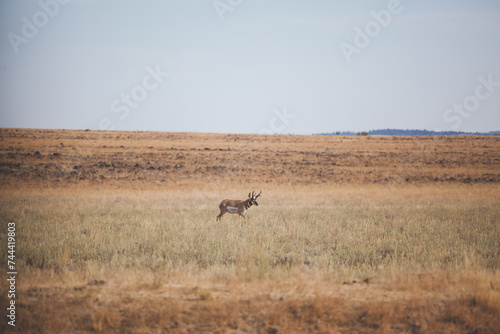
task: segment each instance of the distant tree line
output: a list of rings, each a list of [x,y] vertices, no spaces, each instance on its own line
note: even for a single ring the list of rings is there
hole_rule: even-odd
[[[379,130],[374,130],[358,132],[348,131],[339,131],[328,133],[321,133],[318,135],[328,135],[357,136],[376,135],[381,135],[404,136],[415,136],[438,135],[452,136],[457,135],[483,135],[496,136],[500,135],[500,131],[480,132],[472,132],[450,131],[439,131],[419,130],[415,129],[411,130],[407,129],[406,130],[400,129],[377,129]]]

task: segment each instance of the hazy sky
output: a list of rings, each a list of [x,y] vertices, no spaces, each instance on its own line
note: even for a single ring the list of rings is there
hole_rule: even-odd
[[[307,134],[323,132],[388,128],[471,131],[500,130],[500,0],[379,0],[364,1],[342,0],[321,1],[277,0],[25,0],[0,0],[0,127],[141,130],[239,133],[284,133]]]

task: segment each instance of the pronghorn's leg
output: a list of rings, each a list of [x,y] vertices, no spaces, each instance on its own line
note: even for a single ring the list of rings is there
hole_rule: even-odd
[[[219,201],[219,206],[220,212],[218,216],[216,217],[216,221],[217,221],[221,220],[222,216],[227,212],[227,207],[223,200],[220,203]]]
[[[220,214],[216,217],[216,221],[220,220],[222,217],[227,211],[228,210],[224,207],[225,208],[220,208]]]
[[[238,211],[239,216],[244,218],[245,220],[246,218],[246,217],[243,213],[239,212]]]

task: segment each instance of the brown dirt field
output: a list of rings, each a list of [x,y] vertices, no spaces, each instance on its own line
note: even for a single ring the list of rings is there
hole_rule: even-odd
[[[275,136],[134,132],[122,132],[0,129],[0,185],[5,186],[12,185],[59,186],[87,184],[115,185],[119,187],[146,185],[203,185],[209,183],[233,183],[291,185],[336,184],[426,184],[432,183],[495,184],[500,183],[500,137],[394,137],[378,136],[356,137],[334,136]]]

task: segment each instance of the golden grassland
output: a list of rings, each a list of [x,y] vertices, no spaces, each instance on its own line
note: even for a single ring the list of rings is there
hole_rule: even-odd
[[[162,333],[291,333],[295,332],[356,333],[496,333],[500,327],[500,259],[499,150],[497,138],[415,139],[396,137],[363,138],[347,137],[255,136],[1,129],[0,214],[2,240],[6,240],[6,222],[16,221],[17,314],[15,330],[0,321],[0,330],[30,333]],[[216,223],[217,203],[224,198],[245,198],[249,190],[263,189],[258,207],[249,208],[246,221],[228,213]],[[0,284],[0,304],[6,309],[8,286]],[[7,247],[0,248],[0,259],[7,261]],[[330,152],[332,158],[321,157],[321,152]],[[423,156],[414,151],[421,147]]]

